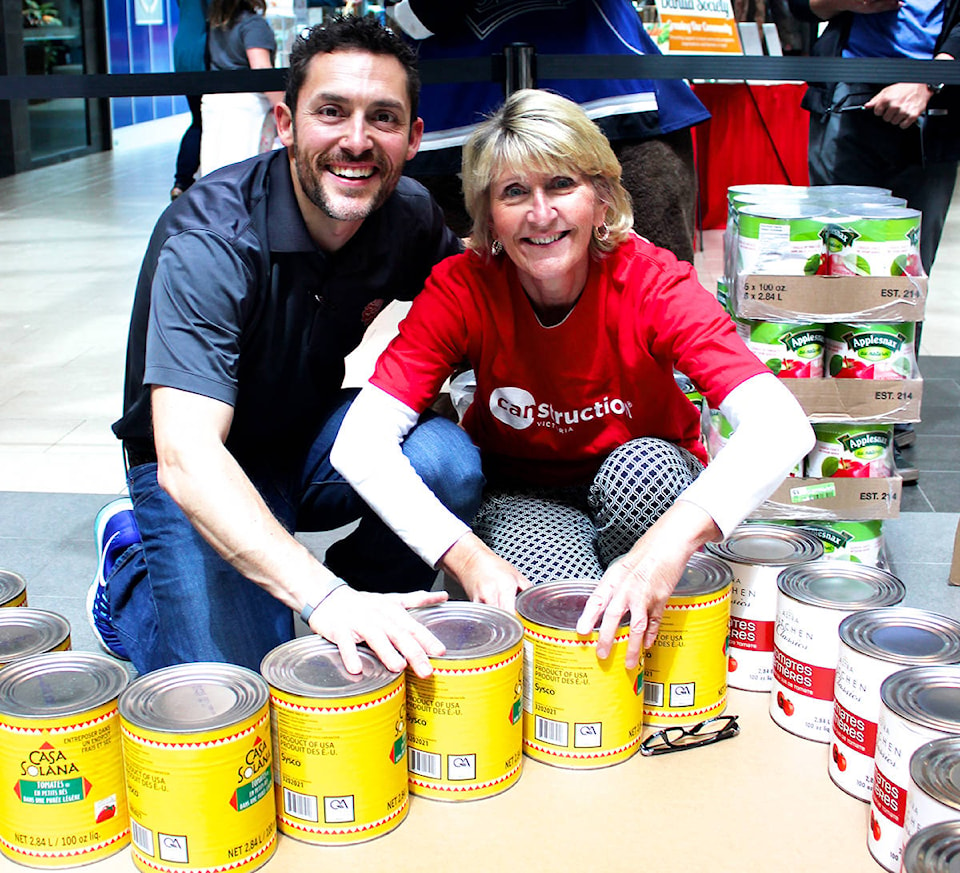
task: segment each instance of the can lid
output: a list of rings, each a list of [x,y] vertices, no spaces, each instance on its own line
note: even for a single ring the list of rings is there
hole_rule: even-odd
[[[767,524],[749,523],[738,526],[726,539],[719,543],[707,543],[706,547],[711,554],[726,560],[747,564],[784,567],[797,563],[816,560],[823,556],[823,545],[815,536],[796,528]]]
[[[711,594],[726,588],[732,582],[732,572],[727,564],[715,557],[701,552],[695,552],[688,562],[673,592],[673,596],[685,597]]]
[[[960,821],[953,820],[939,823],[923,828],[910,837],[904,848],[902,863],[903,873],[956,873],[960,868]]]
[[[4,570],[0,570],[0,605],[9,601],[23,593],[26,587],[25,580],[18,574],[12,571]]]
[[[268,685],[260,675],[246,668],[225,663],[197,662],[166,667],[135,679],[120,696],[118,704],[121,717],[130,723],[146,729],[177,734],[211,731],[236,724],[251,717],[267,704],[269,697]]]
[[[522,626],[516,618],[497,608],[479,603],[456,601],[412,610],[410,614],[445,644],[446,654],[435,660],[481,658],[505,652],[521,642],[523,634]]]
[[[366,647],[357,648],[363,671],[359,674],[351,674],[345,668],[337,646],[313,634],[284,643],[267,653],[261,663],[261,673],[270,686],[287,693],[309,698],[336,699],[375,692],[389,685],[400,675],[389,671]]]
[[[857,612],[843,619],[839,626],[839,636],[842,642],[857,652],[880,660],[903,664],[951,664],[960,662],[960,622],[940,614],[916,608],[896,606]]]
[[[0,671],[0,714],[13,717],[37,719],[66,717],[83,713],[116,699],[129,682],[127,670],[115,660],[101,653],[73,651],[57,651],[21,659]]]
[[[891,573],[868,565],[828,560],[822,560],[789,567],[778,575],[777,583],[779,591],[786,596],[805,604],[839,610],[853,610],[896,605],[902,601],[906,593],[904,584]]]
[[[519,593],[516,600],[516,608],[521,617],[540,625],[561,630],[573,631],[590,595],[597,585],[597,580],[559,580],[539,584]],[[628,626],[630,621],[629,611],[620,621],[620,627]],[[597,620],[594,630],[598,629],[602,620],[602,614]]]
[[[883,681],[880,688],[881,700],[887,708],[904,719],[919,726],[948,733],[960,733],[960,666],[951,665],[909,667],[892,674]]]
[[[70,636],[70,625],[66,618],[56,613],[27,607],[0,610],[0,666],[27,656],[48,652],[65,642]]]
[[[915,751],[910,760],[910,775],[916,785],[931,798],[955,810],[960,811],[960,736],[948,736],[928,742]]]

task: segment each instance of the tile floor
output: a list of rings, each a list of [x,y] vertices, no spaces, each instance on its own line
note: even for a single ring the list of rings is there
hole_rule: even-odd
[[[0,180],[0,565],[26,577],[31,605],[58,610],[71,620],[76,648],[91,648],[94,642],[83,618],[85,589],[97,566],[91,527],[98,507],[125,487],[119,447],[108,427],[120,412],[126,330],[139,263],[155,220],[166,205],[178,139],[186,121],[175,117],[120,136],[115,150]],[[925,383],[920,439],[909,455],[921,471],[920,485],[905,489],[901,516],[884,527],[893,570],[908,584],[908,603],[960,615],[960,589],[947,586],[947,573],[960,511],[960,270],[960,206],[955,205],[930,283],[921,367]],[[394,311],[351,360],[347,380],[361,382],[400,314]],[[720,231],[705,232],[697,266],[707,287],[715,280],[720,260]],[[310,543],[322,550],[322,537]]]

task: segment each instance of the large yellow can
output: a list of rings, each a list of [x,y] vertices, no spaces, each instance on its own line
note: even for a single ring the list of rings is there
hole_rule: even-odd
[[[54,612],[22,606],[15,609],[0,609],[0,667],[26,657],[57,651],[65,651],[71,648],[70,624],[66,618]]]
[[[650,726],[692,725],[723,712],[727,698],[727,654],[732,574],[728,566],[718,559],[702,553],[694,553],[665,607],[656,641],[646,653],[644,664],[644,721]]]
[[[0,570],[0,608],[7,607],[24,607],[28,605],[25,580],[18,574],[8,570]]]
[[[356,844],[393,831],[405,818],[408,810],[404,675],[389,672],[369,651],[359,649],[362,672],[356,676],[345,671],[337,647],[313,634],[282,644],[264,656],[260,669],[270,688],[273,729],[277,811],[280,832],[299,840],[320,845]]]
[[[643,715],[643,669],[625,667],[629,617],[623,618],[609,656],[601,662],[596,655],[597,628],[585,637],[576,633],[576,622],[597,582],[574,580],[543,583],[519,593],[516,604],[524,630],[523,750],[529,757],[555,766],[581,769],[604,767],[626,760],[637,751],[642,737]]]
[[[0,852],[26,867],[61,868],[91,863],[112,854],[129,844],[130,830],[124,783],[117,699],[128,680],[127,671],[115,660],[96,653],[60,651],[21,659],[0,671],[0,844]]]
[[[276,849],[277,839],[273,785],[268,686],[261,676],[245,668],[228,664],[203,662],[171,666],[143,676],[131,683],[119,699],[125,772],[130,812],[133,862],[144,873],[179,871],[206,873],[211,870],[252,871],[266,862]]]
[[[471,800],[497,795],[516,783],[522,772],[522,728],[521,705],[523,682],[522,626],[515,618],[498,609],[478,603],[450,602],[415,610],[411,613],[446,645],[446,654],[431,659],[433,674],[424,680],[407,670],[407,719],[409,750],[410,791],[415,795],[450,801]]]

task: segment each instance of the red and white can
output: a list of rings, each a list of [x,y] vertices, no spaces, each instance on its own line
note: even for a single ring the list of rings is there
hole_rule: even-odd
[[[774,674],[770,705],[771,717],[780,727],[805,739],[827,743],[831,735],[835,679],[839,653],[838,627],[842,620],[856,611],[893,606],[901,602],[906,588],[898,578],[885,571],[859,564],[819,561],[790,568],[779,574],[777,617],[774,639]]]
[[[904,849],[901,869],[901,873],[953,873],[960,868],[960,820],[944,822],[924,828],[908,840]]]
[[[839,627],[839,655],[834,692],[832,749],[828,761],[828,775],[838,787],[860,800],[869,801],[873,790],[874,756],[881,704],[880,687],[888,676],[908,666],[960,663],[960,622],[926,610],[898,606],[855,613],[842,621]]]
[[[822,558],[824,548],[817,538],[799,529],[769,524],[748,523],[740,525],[722,543],[707,543],[706,549],[729,566],[732,577],[732,589],[727,683],[730,687],[750,691],[769,691],[773,681],[773,654],[778,592],[777,576],[788,567]]]
[[[904,828],[904,844],[914,834],[922,829],[941,822],[960,820],[960,736],[948,736],[924,744],[911,756],[908,776],[907,801]]]
[[[960,666],[911,667],[892,674],[881,684],[881,708],[876,745],[874,783],[870,809],[870,827],[867,840],[868,849],[878,863],[892,873],[899,870],[902,854],[910,760],[913,753],[930,740],[944,736],[960,734]]]

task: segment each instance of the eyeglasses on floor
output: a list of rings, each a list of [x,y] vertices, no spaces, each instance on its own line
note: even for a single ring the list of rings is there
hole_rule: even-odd
[[[653,734],[643,741],[640,747],[641,755],[652,756],[701,747],[707,745],[737,736],[740,730],[736,715],[713,717],[690,727],[675,726],[666,728]]]

